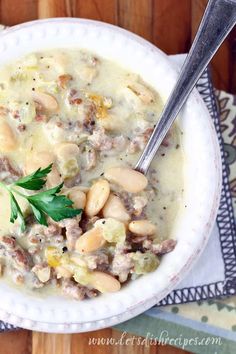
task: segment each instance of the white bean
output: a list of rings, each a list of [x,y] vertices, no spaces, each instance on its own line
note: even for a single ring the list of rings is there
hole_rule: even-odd
[[[73,207],[79,209],[84,209],[86,202],[86,194],[79,189],[79,187],[74,187],[69,190],[68,194],[69,200],[70,198],[73,202]]]
[[[41,267],[37,265],[35,266],[34,266],[32,270],[36,275],[38,278],[42,283],[46,283],[50,278],[51,272],[51,268],[49,266]]]
[[[74,273],[69,270],[69,269],[64,266],[57,266],[55,269],[57,276],[58,279],[62,277],[65,278],[71,278],[73,274]]]
[[[58,109],[58,103],[55,97],[47,93],[42,92],[38,91],[33,91],[32,93],[32,97],[34,101],[38,102],[39,104],[43,106],[43,108],[51,112],[57,111]]]
[[[63,144],[58,144],[55,149],[55,152],[57,156],[58,161],[58,165],[60,172],[64,178],[68,178],[76,176],[79,172],[78,155],[79,157],[79,148],[76,144],[72,143],[61,143]]]
[[[85,193],[87,193],[89,191],[89,187],[81,185],[77,186],[78,189]]]
[[[143,235],[150,236],[156,233],[156,226],[148,220],[137,220],[129,223],[129,230],[133,233],[139,235]]]
[[[125,223],[129,221],[130,220],[130,216],[124,206],[120,198],[117,196],[111,193],[102,211],[105,218],[113,218]]]
[[[154,96],[150,89],[149,89],[145,86],[142,84],[136,82],[129,85],[128,86],[128,87],[134,94],[138,96],[141,101],[145,104],[149,104],[153,102],[154,100]]]
[[[111,292],[115,292],[120,290],[121,286],[119,281],[114,277],[109,274],[99,271],[93,271],[90,276],[90,278],[89,285],[103,293]]]
[[[104,206],[109,196],[110,192],[110,187],[109,183],[105,180],[104,179],[100,179],[92,185],[87,195],[87,200],[85,209],[85,213],[89,216],[91,217],[97,215]]]
[[[39,168],[44,168],[48,166],[50,164],[54,162],[55,158],[54,154],[48,151],[37,151],[30,153],[29,152],[26,156],[25,167],[25,173],[28,174],[32,173],[33,172]]]
[[[60,184],[62,181],[62,179],[57,168],[53,164],[51,172],[49,173],[47,177],[47,181],[46,183],[47,187],[51,188],[56,186]]]
[[[81,267],[87,267],[87,264],[85,260],[83,259],[82,258],[80,255],[76,254],[72,254],[70,258],[71,261],[77,265]]]
[[[112,167],[107,170],[104,175],[106,179],[121,186],[125,191],[132,193],[137,193],[142,191],[146,187],[148,182],[146,177],[141,173],[137,171],[130,168],[122,167]]]
[[[84,81],[91,83],[96,76],[97,76],[98,72],[97,68],[95,67],[90,67],[86,66],[81,68],[81,66],[80,65],[78,72],[79,77]]]
[[[2,120],[0,123],[0,151],[3,152],[8,152],[16,149],[17,145],[17,141],[15,136],[10,126],[6,121]]]
[[[106,131],[117,132],[124,128],[124,120],[122,120],[119,116],[114,114],[114,113],[109,112],[106,117],[102,118],[103,119],[98,119],[97,123],[99,123],[97,124],[106,130]]]
[[[62,143],[57,145],[56,144],[55,153],[56,155],[59,160],[67,160],[71,158],[76,158],[80,152],[79,149],[78,145],[77,145],[73,143]]]
[[[75,249],[81,253],[85,254],[88,253],[92,252],[98,249],[104,245],[106,241],[103,237],[103,233],[102,228],[97,227],[90,230],[85,233],[81,236],[80,236],[76,242]]]

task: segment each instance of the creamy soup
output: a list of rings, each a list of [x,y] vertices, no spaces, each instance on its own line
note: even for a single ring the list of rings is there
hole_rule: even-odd
[[[181,205],[183,188],[181,134],[178,124],[174,125],[159,150],[146,177],[133,169],[157,122],[163,105],[160,95],[137,75],[129,72],[115,63],[83,50],[54,50],[29,55],[5,67],[0,70],[0,214],[0,264],[2,278],[23,287],[42,292],[57,289],[63,294],[79,300],[95,296],[99,293],[118,291],[123,283],[156,269],[163,254],[172,251],[176,243],[170,236],[174,234],[174,225]],[[76,216],[55,221],[49,214],[49,209],[44,212],[46,226],[39,223],[33,215],[37,212],[28,201],[17,192],[31,196],[42,191],[27,190],[11,184],[41,168],[43,169],[52,164],[45,179],[44,191],[63,183],[62,189],[58,195],[64,195],[73,202],[72,208],[83,211]],[[19,212],[15,222],[9,220],[13,207],[6,185],[15,189],[14,195],[19,204],[26,227],[24,231],[20,226]]]

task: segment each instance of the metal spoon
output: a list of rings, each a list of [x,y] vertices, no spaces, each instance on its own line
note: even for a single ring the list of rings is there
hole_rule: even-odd
[[[154,130],[142,154],[137,163],[135,169],[145,174],[146,174],[151,163],[159,147],[180,110],[184,104],[200,76],[228,34],[236,23],[236,0],[209,0],[207,7],[189,53],[183,65],[179,78],[164,108],[159,121]]]

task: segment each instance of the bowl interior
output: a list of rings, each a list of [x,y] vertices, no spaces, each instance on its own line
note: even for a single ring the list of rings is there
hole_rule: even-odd
[[[215,218],[219,200],[221,174],[219,149],[216,135],[209,114],[197,92],[194,92],[188,100],[181,114],[180,124],[183,132],[184,166],[184,201],[175,226],[174,235],[169,235],[179,240],[174,251],[164,256],[160,266],[156,271],[131,282],[118,293],[102,295],[95,299],[78,302],[60,297],[36,297],[9,286],[5,282],[0,282],[1,301],[0,306],[0,317],[9,322],[23,327],[45,331],[66,332],[86,331],[109,326],[128,319],[144,311],[162,299],[183,278],[194,262],[206,243]],[[171,92],[177,77],[177,72],[166,55],[148,42],[133,34],[117,27],[94,21],[75,19],[52,19],[48,20],[38,21],[13,27],[0,36],[0,66],[30,52],[55,48],[84,48],[92,51],[103,57],[113,60],[132,72],[137,72],[142,78],[156,89],[165,100]]]

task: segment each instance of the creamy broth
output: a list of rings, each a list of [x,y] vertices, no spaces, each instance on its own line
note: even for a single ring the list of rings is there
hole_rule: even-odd
[[[175,124],[161,146],[150,168],[148,175],[148,185],[138,192],[131,193],[108,177],[110,168],[119,167],[132,169],[152,132],[160,114],[163,104],[161,97],[137,75],[129,72],[115,63],[82,50],[54,50],[29,55],[5,67],[0,70],[0,182],[11,183],[21,176],[30,174],[39,168],[44,168],[53,162],[53,170],[48,176],[46,188],[50,188],[64,181],[62,193],[67,195],[73,202],[75,191],[82,199],[87,198],[86,203],[80,200],[85,211],[81,216],[56,222],[48,220],[49,228],[37,224],[27,201],[20,197],[16,197],[27,221],[27,228],[25,232],[20,231],[18,219],[14,224],[10,222],[10,201],[8,192],[1,188],[0,193],[1,202],[0,221],[1,253],[2,275],[19,285],[42,293],[49,289],[61,289],[64,294],[79,299],[95,296],[98,291],[102,292],[119,290],[119,284],[155,269],[158,265],[160,256],[174,248],[175,242],[167,239],[174,236],[174,227],[178,212],[181,206],[183,188],[181,134],[179,127]],[[101,181],[105,181],[105,189],[109,183],[109,199],[111,195],[122,204],[127,220],[111,217],[116,207],[112,204],[112,211],[105,212],[108,198],[96,214],[86,212],[90,187]],[[98,247],[84,254],[79,245],[84,234],[97,228],[103,229],[105,241]],[[154,231],[141,234],[132,231],[131,222],[135,222],[144,220],[150,222]],[[123,240],[109,239],[113,232],[123,233]],[[100,284],[86,279],[97,273],[100,280]],[[24,261],[15,262],[14,258],[19,249]],[[99,224],[99,219],[106,220],[106,226]],[[150,261],[142,258],[146,254]],[[112,285],[106,288],[105,283]]]

